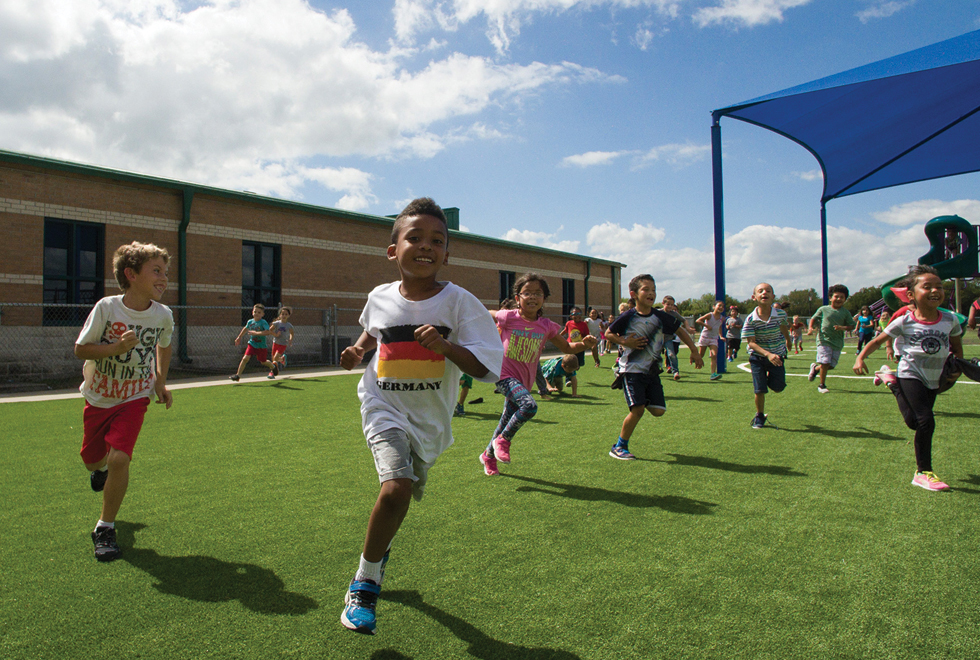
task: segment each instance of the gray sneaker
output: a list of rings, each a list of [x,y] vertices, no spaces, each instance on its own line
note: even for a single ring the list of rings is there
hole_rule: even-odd
[[[751,425],[753,429],[761,429],[765,427],[766,421],[766,415],[759,413],[757,413],[753,420]]]

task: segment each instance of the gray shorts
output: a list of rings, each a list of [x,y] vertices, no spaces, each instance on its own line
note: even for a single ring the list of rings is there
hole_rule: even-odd
[[[380,482],[396,479],[411,479],[413,483],[413,497],[417,502],[423,498],[428,471],[433,463],[427,463],[418,456],[411,447],[411,443],[406,433],[402,429],[391,428],[374,435],[367,439],[367,443],[372,452]]]
[[[818,345],[816,355],[816,364],[826,364],[829,370],[836,367],[838,363],[841,354],[841,350],[825,345]]]

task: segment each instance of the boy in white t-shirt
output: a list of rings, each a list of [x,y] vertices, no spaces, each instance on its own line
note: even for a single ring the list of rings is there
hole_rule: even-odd
[[[155,394],[158,402],[172,407],[172,395],[166,387],[174,322],[170,309],[158,302],[167,288],[168,252],[157,245],[134,242],[117,249],[113,259],[114,276],[124,295],[105,297],[97,303],[88,317],[75,344],[74,355],[87,361],[84,368],[85,380],[80,389],[86,401],[83,420],[83,444],[80,455],[90,473],[90,484],[93,490],[103,493],[101,516],[92,535],[97,561],[112,561],[121,555],[116,539],[115,519],[128,488],[130,462],[150,398]]]
[[[392,541],[408,511],[411,499],[421,500],[429,468],[453,442],[451,424],[460,374],[465,372],[484,382],[495,382],[499,377],[503,354],[502,342],[489,312],[475,296],[454,284],[436,280],[440,268],[448,262],[448,228],[443,210],[429,197],[413,200],[395,219],[387,258],[397,264],[401,280],[380,286],[371,291],[359,322],[365,329],[354,345],[342,351],[341,366],[349,370],[358,365],[367,351],[378,348],[358,386],[364,434],[373,455],[382,488],[370,517],[359,567],[347,591],[341,622],[347,629],[366,634],[376,633],[376,606]]]

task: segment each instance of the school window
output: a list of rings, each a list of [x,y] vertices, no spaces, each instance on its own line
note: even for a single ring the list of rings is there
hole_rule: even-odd
[[[563,318],[567,318],[572,308],[575,307],[575,281],[572,279],[562,279],[562,314]]]
[[[512,271],[499,271],[500,281],[500,291],[499,300],[509,299],[513,297],[513,288],[516,278],[516,273]]]
[[[279,305],[281,299],[280,246],[260,243],[243,242],[242,249],[242,314],[243,324],[252,317],[251,309],[255,304],[262,303],[266,308],[268,313]]]
[[[83,305],[87,307],[43,307],[43,325],[81,325],[94,305],[104,294],[104,225],[45,218],[44,227],[43,276],[43,304],[48,305]]]

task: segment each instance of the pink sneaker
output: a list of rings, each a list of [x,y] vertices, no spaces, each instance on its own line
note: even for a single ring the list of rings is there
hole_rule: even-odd
[[[511,442],[506,440],[501,435],[493,439],[492,443],[496,460],[507,465],[511,463],[511,458],[509,452]]]
[[[499,471],[497,467],[497,460],[485,452],[480,455],[479,460],[484,466],[484,471],[487,476],[495,476],[499,475]]]
[[[943,482],[931,471],[925,471],[916,473],[911,483],[924,489],[934,491],[938,491],[949,490],[949,486]]]

